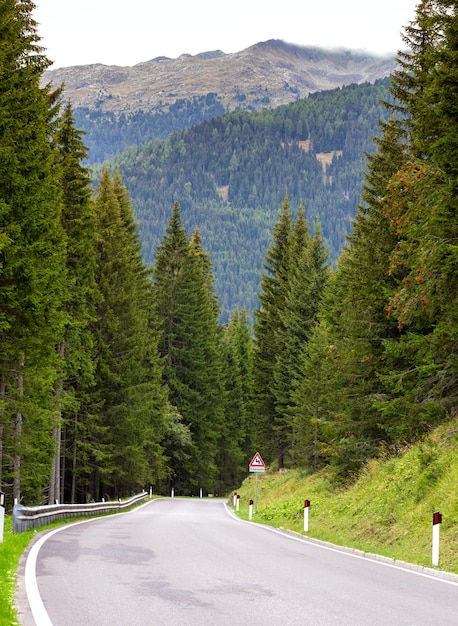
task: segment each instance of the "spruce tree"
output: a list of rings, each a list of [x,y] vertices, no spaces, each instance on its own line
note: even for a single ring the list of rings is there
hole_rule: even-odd
[[[73,483],[73,468],[74,448],[77,444],[75,427],[82,419],[80,413],[87,395],[94,383],[94,341],[90,326],[95,319],[98,292],[95,281],[96,260],[95,256],[96,234],[95,216],[91,199],[91,178],[88,170],[81,163],[87,156],[87,150],[82,140],[82,133],[75,128],[71,104],[67,103],[56,131],[54,141],[63,196],[62,222],[67,238],[66,261],[66,297],[64,303],[66,321],[63,338],[58,345],[58,351],[63,359],[62,378],[56,389],[59,405],[53,435],[55,442],[55,451],[52,467],[48,498],[51,503],[56,499],[63,502],[65,482]],[[70,455],[65,455],[65,450],[69,451]],[[71,489],[66,494],[71,497]]]
[[[409,130],[411,157],[391,179],[382,205],[397,241],[390,257],[390,275],[403,277],[390,296],[386,310],[401,330],[399,341],[386,344],[386,361],[391,366],[384,379],[387,395],[380,404],[388,432],[397,436],[417,435],[445,416],[448,409],[456,405],[458,396],[456,376],[456,342],[457,338],[456,291],[457,277],[456,248],[457,228],[456,214],[457,182],[456,151],[458,131],[456,112],[458,85],[456,78],[457,36],[457,7],[455,1],[421,2],[417,8],[415,21],[406,31],[406,42],[410,42],[413,51],[397,77],[397,84],[409,79],[409,91],[397,90],[396,95],[403,105]],[[428,45],[418,45],[418,32],[424,32]]]
[[[13,484],[12,492],[13,498],[37,502],[43,498],[43,490],[48,480],[53,447],[49,434],[54,426],[57,400],[50,390],[56,387],[62,364],[55,347],[62,339],[65,318],[62,305],[65,295],[65,237],[61,222],[61,193],[51,138],[57,111],[58,92],[52,92],[49,86],[40,87],[42,73],[50,64],[39,45],[36,24],[32,18],[33,2],[8,0],[0,6],[0,167],[0,299],[0,346],[0,389],[3,411],[1,436],[7,439],[8,457],[3,456],[3,480]]]
[[[255,336],[254,353],[254,398],[255,422],[257,431],[256,435],[263,457],[267,462],[278,461],[279,468],[283,466],[285,453],[290,442],[285,441],[281,431],[276,425],[282,424],[284,416],[278,412],[276,405],[275,384],[275,364],[279,353],[283,348],[278,339],[283,333],[282,312],[285,308],[289,292],[290,251],[293,223],[288,197],[285,197],[279,219],[273,230],[273,238],[272,243],[266,254],[259,295],[260,307],[255,313],[254,332]]]
[[[283,310],[284,327],[286,331],[284,346],[277,360],[276,379],[278,388],[282,388],[282,394],[277,393],[277,409],[285,415],[285,429],[287,426],[291,444],[291,460],[295,460],[296,454],[295,450],[296,439],[293,416],[295,412],[295,408],[292,396],[293,385],[299,376],[301,363],[313,330],[320,308],[329,273],[329,268],[327,264],[327,251],[324,245],[318,224],[315,228],[315,236],[308,241],[297,261],[292,265],[290,281],[290,297],[287,307]],[[278,385],[278,381],[282,381],[282,386]]]
[[[152,315],[153,301],[150,280],[142,258],[132,211],[129,207],[127,194],[117,175],[114,182],[106,168],[101,178],[95,200],[98,228],[97,265],[97,281],[102,297],[97,309],[97,320],[94,325],[98,354],[96,366],[96,380],[95,399],[100,402],[99,419],[101,436],[97,441],[98,450],[92,459],[93,468],[91,490],[99,497],[105,493],[118,496],[156,481],[164,472],[161,443],[165,430],[165,419],[167,408],[157,346],[157,337]]]
[[[220,481],[229,487],[239,484],[246,475],[247,466],[254,453],[252,414],[253,373],[253,342],[247,313],[245,309],[240,310],[236,309],[233,313],[225,330],[223,340],[224,360],[225,416],[221,434],[219,458],[223,460],[221,464]]]
[[[174,468],[176,492],[195,493],[199,487],[213,491],[217,483],[218,443],[221,431],[223,404],[221,334],[218,325],[218,307],[214,292],[212,269],[208,255],[204,252],[198,231],[189,241],[182,222],[180,207],[175,203],[162,243],[158,250],[154,269],[155,299],[160,332],[159,347],[165,363],[165,381],[169,390],[169,403],[176,408],[191,432],[193,444],[193,456],[180,467]]]
[[[296,465],[315,471],[332,461],[333,450],[332,439],[335,431],[333,425],[338,417],[339,397],[341,393],[342,387],[335,361],[335,346],[331,343],[328,323],[324,320],[319,320],[311,330],[307,342],[303,348],[298,366],[297,376],[292,382],[292,390],[291,394],[294,406],[292,414],[292,425],[295,443],[294,452],[294,460]]]

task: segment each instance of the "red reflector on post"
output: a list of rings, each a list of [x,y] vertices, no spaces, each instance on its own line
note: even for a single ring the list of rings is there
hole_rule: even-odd
[[[433,525],[436,525],[442,523],[442,514],[439,512],[434,512],[433,515]]]
[[[304,508],[306,508],[310,507],[310,501],[308,500],[304,500]]]

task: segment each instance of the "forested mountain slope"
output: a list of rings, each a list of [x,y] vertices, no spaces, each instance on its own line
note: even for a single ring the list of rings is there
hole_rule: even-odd
[[[133,201],[147,262],[152,264],[155,250],[175,201],[179,202],[186,227],[190,233],[198,227],[212,260],[223,321],[235,306],[244,306],[251,312],[257,305],[257,293],[263,256],[270,241],[270,232],[287,193],[294,213],[303,204],[310,225],[319,223],[330,251],[331,260],[335,261],[350,229],[360,197],[366,153],[374,150],[373,137],[379,132],[378,121],[386,118],[387,112],[379,101],[389,98],[389,78],[372,84],[352,85],[311,95],[306,99],[271,110],[256,112],[238,111],[215,117],[170,136],[164,141],[154,140],[136,148],[132,147],[111,162],[120,170]]]

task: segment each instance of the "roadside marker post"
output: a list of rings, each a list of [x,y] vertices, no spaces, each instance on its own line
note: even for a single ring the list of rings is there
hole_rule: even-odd
[[[253,506],[253,501],[254,500],[250,499],[249,504],[249,518],[250,522],[252,520]]]
[[[309,515],[310,501],[306,499],[305,501],[304,499],[304,532],[308,532],[309,528]]]
[[[239,511],[240,501],[240,495],[237,495],[236,498],[236,511]]]
[[[254,472],[256,476],[255,495],[254,509],[255,515],[257,511],[258,491],[258,474],[265,471],[265,465],[263,460],[260,454],[257,451],[256,453],[250,462],[249,467],[249,472]]]
[[[440,525],[442,522],[442,514],[439,512],[434,512],[433,515],[432,545],[432,566],[439,566],[439,554],[440,532]]]

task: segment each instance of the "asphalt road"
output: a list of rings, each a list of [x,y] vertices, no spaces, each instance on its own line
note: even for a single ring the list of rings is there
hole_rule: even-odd
[[[60,529],[35,549],[36,563],[27,563],[28,587],[35,612],[35,620],[26,605],[25,594],[19,594],[19,610],[23,625],[54,626],[208,626],[290,626],[295,625],[332,626],[421,625],[458,626],[458,584],[430,577],[322,546],[250,523],[241,522],[228,512],[223,501],[214,499],[175,499],[154,500],[132,512],[77,524]],[[36,589],[30,579],[36,569]]]

